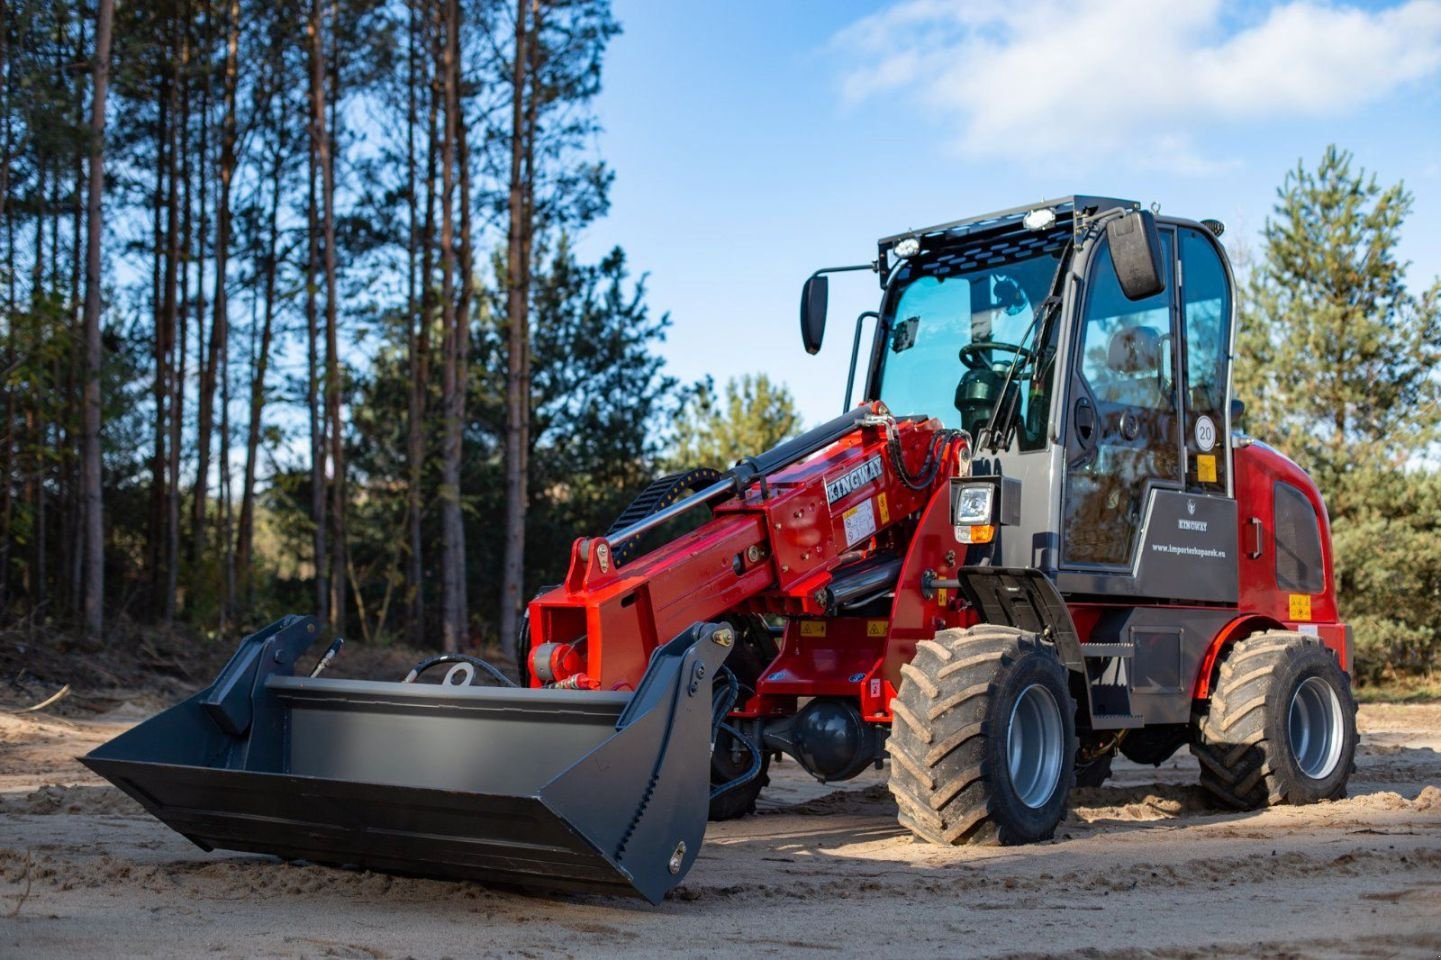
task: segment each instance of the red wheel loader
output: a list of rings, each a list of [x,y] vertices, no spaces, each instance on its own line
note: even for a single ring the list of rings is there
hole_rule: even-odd
[[[841,781],[886,762],[901,822],[923,841],[1023,843],[1052,837],[1074,785],[1104,781],[1114,754],[1157,765],[1185,745],[1199,758],[1201,782],[1219,804],[1239,809],[1341,796],[1357,746],[1348,629],[1338,618],[1327,515],[1314,483],[1283,455],[1234,431],[1229,381],[1236,297],[1217,222],[1157,217],[1128,200],[1075,196],[886,237],[868,265],[819,271],[803,287],[803,345],[814,354],[824,334],[828,273],[861,268],[879,276],[881,307],[856,319],[851,372],[862,376],[863,400],[838,418],[720,472],[702,469],[656,481],[606,534],[575,540],[564,580],[529,603],[519,686],[470,656],[432,657],[402,680],[335,680],[297,669],[320,630],[311,619],[291,617],[247,638],[211,687],[92,752],[86,762],[196,844],[320,862],[544,888],[632,892],[658,902],[694,865],[707,821],[751,812],[773,757],[785,753],[822,781]]]

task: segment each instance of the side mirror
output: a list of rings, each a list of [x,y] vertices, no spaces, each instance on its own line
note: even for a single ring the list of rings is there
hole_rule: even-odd
[[[1114,269],[1122,291],[1130,301],[1144,300],[1165,290],[1162,247],[1153,215],[1147,211],[1135,211],[1122,217],[1110,221],[1106,227]]]
[[[809,277],[803,287],[800,314],[801,331],[804,347],[808,354],[814,355],[821,349],[825,327],[828,301],[828,277],[821,275]]]

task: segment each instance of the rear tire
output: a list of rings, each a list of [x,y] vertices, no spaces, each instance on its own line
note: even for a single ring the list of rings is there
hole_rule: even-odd
[[[1073,778],[1076,749],[1075,705],[1068,688],[1067,673],[1052,647],[1042,643],[1036,635],[1008,627],[983,625],[966,630],[946,630],[918,644],[914,659],[902,667],[902,683],[892,706],[894,722],[888,748],[891,758],[889,787],[899,806],[899,820],[920,840],[949,845],[971,842],[1024,843],[1049,839],[1064,815]]]
[[[1357,746],[1356,707],[1348,676],[1341,670],[1333,653],[1312,636],[1286,631],[1268,631],[1237,641],[1221,667],[1208,712],[1197,719],[1191,749],[1201,764],[1201,785],[1223,805],[1245,810],[1284,803],[1303,804],[1344,797]]]

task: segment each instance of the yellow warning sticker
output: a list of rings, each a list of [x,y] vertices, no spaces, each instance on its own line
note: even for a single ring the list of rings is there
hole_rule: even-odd
[[[1293,621],[1308,621],[1312,620],[1311,596],[1302,594],[1289,594],[1289,619]]]
[[[825,637],[827,625],[825,621],[821,620],[802,620],[800,626],[800,632],[802,637]]]
[[[885,637],[887,634],[888,622],[885,620],[870,620],[867,624],[867,636],[872,638],[879,637]]]
[[[1207,483],[1217,483],[1217,468],[1215,454],[1198,454],[1196,459],[1197,475],[1198,482]]]
[[[877,498],[878,507],[881,524],[889,524],[890,521],[888,507],[886,492],[881,492]]]

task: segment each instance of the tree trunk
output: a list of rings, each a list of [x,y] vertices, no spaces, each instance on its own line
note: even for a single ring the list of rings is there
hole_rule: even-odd
[[[83,352],[84,334],[82,278],[83,274],[84,201],[87,178],[86,157],[82,151],[76,150],[73,157],[72,220],[70,251],[70,290],[68,298],[72,341],[80,346],[80,356],[71,355],[66,366],[65,401],[67,411],[64,446],[67,452],[78,449],[83,443]],[[68,576],[67,600],[70,614],[83,625],[83,502],[80,458],[67,458],[65,471],[66,569]],[[80,71],[73,71],[74,123],[76,131],[83,129],[86,122],[85,75]],[[88,47],[84,21],[78,19],[75,45],[71,53],[74,63],[84,63]],[[79,410],[81,419],[78,437],[73,412]],[[3,77],[3,56],[0,56],[0,77]],[[0,33],[4,30],[3,15],[0,15]]]
[[[525,518],[528,494],[528,465],[530,409],[528,300],[531,229],[530,136],[526,104],[527,72],[531,44],[527,9],[535,0],[517,0],[511,107],[511,161],[508,204],[507,301],[508,347],[505,444],[505,533],[500,616],[501,643],[507,654],[515,655],[524,584]]]
[[[220,533],[219,542],[221,549],[221,584],[220,631],[223,636],[232,623],[235,589],[235,575],[232,530],[232,475],[230,467],[230,392],[229,347],[228,340],[219,357],[220,367],[219,389],[221,395],[219,441],[219,455],[217,459]]]
[[[464,642],[468,618],[465,576],[465,551],[463,521],[460,503],[460,470],[465,384],[459,379],[465,338],[459,326],[454,283],[456,269],[454,209],[458,115],[457,65],[459,13],[457,0],[445,0],[444,33],[441,69],[445,102],[445,130],[442,140],[442,306],[444,341],[444,356],[442,382],[444,427],[442,446],[442,475],[440,489],[442,534],[442,581],[443,595],[442,644],[446,652],[458,651]]]
[[[6,274],[7,278],[9,317],[15,317],[15,258],[14,227],[7,214],[10,183],[12,137],[10,83],[4,66],[8,61],[8,35],[9,23],[8,6],[4,0],[0,0],[0,99],[0,124],[4,125],[0,138],[0,219],[6,223],[7,243]],[[5,389],[5,463],[3,505],[0,509],[0,581],[0,617],[9,609],[11,552],[13,540],[14,501],[17,463],[14,430],[16,412],[14,390]],[[6,329],[5,357],[0,361],[8,369],[15,357],[15,334],[13,322],[7,322]]]
[[[199,440],[197,454],[196,498],[199,502],[196,526],[193,535],[197,560],[203,555],[206,542],[205,527],[206,504],[214,415],[214,396],[218,377],[228,354],[228,300],[226,286],[231,227],[231,182],[235,171],[236,117],[236,93],[238,64],[239,0],[230,0],[227,6],[227,51],[223,79],[222,125],[216,224],[215,267],[212,328],[202,375],[199,402]],[[229,466],[221,462],[219,468],[223,473]],[[229,448],[222,437],[222,449]],[[226,421],[226,411],[222,411],[222,421]]]
[[[270,207],[266,257],[264,264],[264,303],[259,345],[256,351],[250,395],[250,410],[236,554],[240,595],[247,608],[253,599],[253,579],[252,562],[254,527],[255,485],[258,450],[275,308],[280,206],[284,156],[283,141],[275,146],[271,175],[272,194]]]
[[[148,613],[153,616],[162,608],[160,593],[163,576],[160,547],[164,540],[164,529],[166,492],[167,439],[166,416],[168,389],[166,377],[167,356],[165,330],[166,307],[165,294],[166,243],[163,222],[166,197],[167,163],[174,167],[168,141],[170,125],[170,80],[163,67],[157,94],[157,121],[154,133],[155,159],[153,205],[153,242],[152,307],[154,319],[152,396],[153,404],[151,472],[145,558]]]
[[[211,95],[210,69],[203,70],[204,81],[201,87],[198,205],[199,220],[196,256],[196,292],[195,317],[197,374],[197,389],[199,393],[206,376],[206,331],[205,318],[207,310],[204,270],[209,235],[208,172]],[[192,489],[192,534],[188,548],[191,569],[190,584],[194,584],[199,563],[206,512],[206,477],[200,475],[200,482]],[[202,49],[207,53],[213,49],[213,7],[205,3],[205,27],[202,39]],[[197,446],[199,448],[200,422],[206,423],[206,450],[208,445],[209,404],[202,405],[197,398]]]
[[[85,513],[85,583],[84,614],[85,634],[88,644],[99,645],[102,636],[104,585],[100,431],[101,425],[101,367],[100,308],[102,215],[104,165],[105,103],[108,85],[113,7],[113,0],[98,0],[95,58],[93,84],[87,212],[86,297],[84,316],[85,352],[83,475],[83,498]]]
[[[44,382],[37,370],[31,370],[30,379],[35,396],[27,413],[27,438],[30,454],[29,488],[32,522],[32,545],[30,587],[32,611],[42,608],[48,603],[47,580],[47,526],[45,496],[46,457],[45,453],[48,418],[41,406],[42,399],[47,395],[36,381]],[[48,187],[48,153],[40,146],[38,161],[34,247],[31,281],[32,315],[29,322],[33,338],[43,336],[41,322],[44,285],[44,238],[43,227],[47,214],[46,194]]]
[[[332,87],[328,104],[323,79],[314,89],[314,121],[317,127],[322,194],[326,307],[326,357],[325,402],[330,444],[331,476],[331,556],[329,622],[334,633],[341,634],[345,631],[346,541],[346,480],[340,400],[342,385],[339,367],[336,241],[334,195],[335,106],[338,99],[338,63],[337,32],[332,22],[331,35],[331,69]],[[332,4],[332,19],[338,14]],[[327,107],[330,113],[328,126],[326,120]]]
[[[184,187],[181,205],[183,210],[177,259],[180,267],[179,288],[176,306],[171,377],[172,394],[171,405],[165,562],[166,573],[164,621],[172,624],[178,609],[181,497],[180,480],[186,370],[191,232],[190,87],[189,77],[191,5],[186,2],[181,44],[180,80],[183,90],[179,106],[181,177]]]
[[[306,294],[308,358],[307,405],[310,423],[311,455],[311,512],[314,525],[315,615],[322,622],[330,622],[330,596],[327,544],[325,419],[318,404],[320,377],[318,313],[318,275],[320,267],[320,218],[316,183],[319,172],[323,139],[324,65],[321,29],[322,13],[320,0],[313,0],[307,29],[309,41],[309,93],[311,104],[309,128],[309,187],[307,211],[308,248]]]
[[[152,578],[152,587],[159,595],[151,608],[161,610],[163,622],[168,626],[173,623],[175,611],[169,546],[176,515],[174,507],[179,495],[173,484],[174,476],[170,466],[177,460],[178,451],[170,449],[162,465],[158,459],[164,448],[174,447],[178,439],[176,427],[180,420],[175,404],[176,335],[178,308],[178,274],[180,254],[179,199],[176,152],[180,141],[176,131],[184,128],[181,123],[170,122],[167,137],[167,172],[168,178],[165,271],[163,301],[163,319],[157,316],[158,370],[156,379],[157,431],[167,426],[161,412],[168,412],[169,424],[165,442],[157,442],[157,467],[163,470],[165,480],[159,511],[161,536],[151,550],[159,566],[159,575]],[[178,94],[188,49],[182,44],[179,70],[170,79],[166,115],[173,119],[179,111]]]
[[[424,610],[422,520],[422,490],[425,455],[425,421],[428,380],[430,249],[433,229],[434,151],[437,105],[433,84],[428,85],[431,91],[428,122],[425,222],[423,236],[418,230],[415,131],[417,120],[417,89],[420,82],[418,44],[426,23],[419,0],[412,0],[408,54],[407,154],[409,191],[409,243],[408,247],[409,297],[408,371],[411,383],[407,395],[407,492],[406,637],[413,646],[420,646],[424,639]],[[417,246],[424,243],[424,252],[417,263]]]

